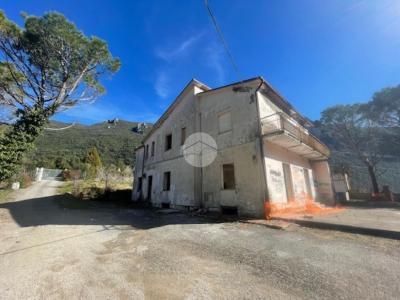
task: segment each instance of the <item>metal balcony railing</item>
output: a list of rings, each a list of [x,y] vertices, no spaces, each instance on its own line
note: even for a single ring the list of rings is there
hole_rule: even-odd
[[[282,112],[279,112],[272,115],[265,117],[261,119],[262,129],[262,134],[266,136],[268,135],[283,134],[285,133],[296,139],[300,142],[310,147],[314,150],[318,152],[327,157],[329,156],[330,152],[327,146],[314,136],[310,133],[302,126],[292,119],[291,120],[289,116]]]

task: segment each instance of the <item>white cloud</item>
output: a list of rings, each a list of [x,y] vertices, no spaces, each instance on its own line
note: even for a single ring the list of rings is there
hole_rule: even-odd
[[[164,99],[168,97],[170,92],[169,85],[169,78],[166,72],[165,71],[162,71],[158,72],[154,87],[156,92],[158,96]]]
[[[180,58],[185,55],[196,42],[202,37],[204,33],[201,33],[194,36],[192,36],[183,41],[176,45],[168,47],[158,48],[155,51],[155,55],[160,58],[168,62],[170,62],[176,58]]]

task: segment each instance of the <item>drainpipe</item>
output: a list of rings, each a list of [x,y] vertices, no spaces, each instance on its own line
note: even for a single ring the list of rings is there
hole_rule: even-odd
[[[199,192],[200,196],[199,200],[200,202],[200,208],[202,209],[204,208],[203,201],[203,166],[201,166],[200,171],[200,194]],[[199,126],[200,134],[202,131],[202,115],[200,111],[199,113]],[[202,156],[202,151],[201,154]],[[202,157],[201,158],[202,160]]]
[[[144,143],[142,143],[143,149],[144,147],[143,152],[142,163],[141,174],[142,172],[141,176],[142,184],[140,192],[139,201],[142,201],[143,193],[143,179],[144,169],[145,155],[144,157],[145,148]]]
[[[262,166],[264,178],[264,203],[263,203],[265,211],[265,217],[269,219],[269,205],[266,204],[268,203],[269,204],[269,200],[267,182],[267,173],[265,163],[265,156],[263,144],[262,130],[261,117],[260,118],[259,104],[258,93],[262,86],[264,82],[264,81],[260,76],[260,84],[255,91],[255,94],[257,114],[259,134],[260,146],[260,150],[262,161]]]

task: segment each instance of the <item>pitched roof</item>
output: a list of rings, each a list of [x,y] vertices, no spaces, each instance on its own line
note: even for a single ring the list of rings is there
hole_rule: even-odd
[[[151,130],[145,135],[142,141],[143,142],[148,139],[153,132],[158,128],[160,127],[162,123],[166,120],[169,115],[175,108],[180,102],[182,99],[182,95],[192,86],[196,86],[201,89],[204,90],[210,90],[211,88],[196,79],[192,78],[189,82],[175,99],[161,116],[156,122],[153,126]]]
[[[246,83],[249,83],[258,81],[260,84],[260,88],[263,87],[262,92],[276,105],[286,113],[297,120],[303,125],[311,126],[312,122],[295,109],[293,105],[288,102],[273,86],[262,77],[258,76],[219,87],[213,89],[201,82],[196,79],[192,79],[184,88],[162,115],[156,122],[152,128],[146,135],[143,139],[142,142],[148,139],[148,138],[156,129],[160,127],[170,114],[180,102],[182,99],[182,95],[187,91],[190,86],[194,85],[203,90],[204,91],[199,93],[196,95],[201,96],[213,92],[217,92],[226,88],[232,87],[236,87]]]

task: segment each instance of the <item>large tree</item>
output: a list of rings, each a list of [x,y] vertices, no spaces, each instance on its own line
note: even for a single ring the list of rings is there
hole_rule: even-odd
[[[396,155],[400,154],[400,85],[397,86],[385,88],[380,91],[375,93],[371,101],[367,104],[369,117],[373,119],[377,125],[381,128],[386,140],[386,145],[392,145],[390,150],[391,154]]]
[[[49,118],[59,111],[73,106],[82,101],[91,101],[106,91],[100,81],[101,76],[114,73],[120,68],[120,61],[111,55],[106,42],[96,37],[87,37],[62,15],[57,13],[48,13],[41,17],[24,15],[24,29],[20,27],[11,21],[0,10],[0,109],[13,109],[15,116],[15,121],[12,127],[0,140],[0,181],[12,176],[18,169],[25,153],[33,147],[35,140],[48,122]]]
[[[366,167],[371,181],[372,189],[374,193],[379,193],[379,187],[377,175],[377,170],[378,164],[384,155],[382,151],[382,132],[373,119],[371,119],[368,113],[368,107],[364,104],[355,104],[353,105],[338,105],[327,109],[322,112],[319,124],[324,134],[328,136],[336,142],[339,143],[341,148],[349,151],[355,154]]]

